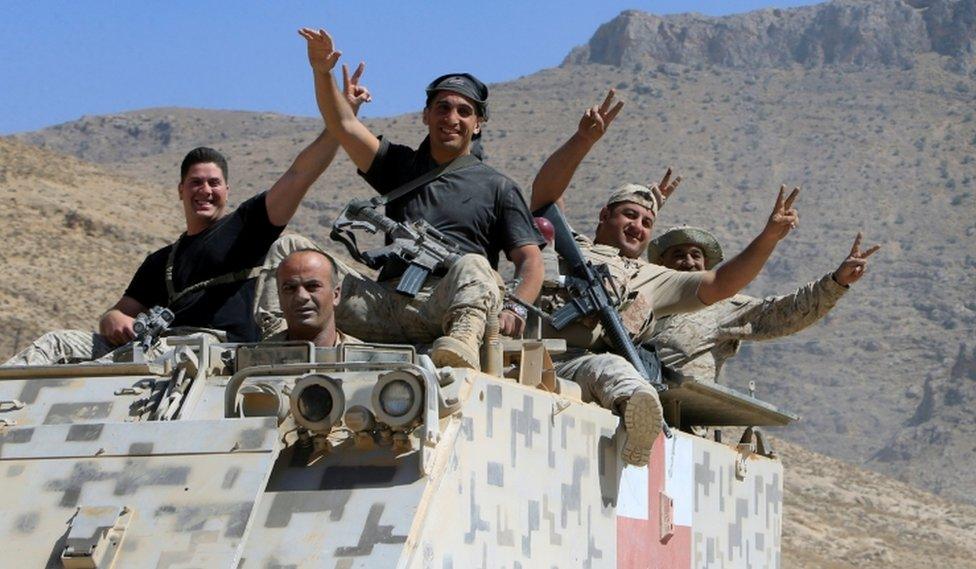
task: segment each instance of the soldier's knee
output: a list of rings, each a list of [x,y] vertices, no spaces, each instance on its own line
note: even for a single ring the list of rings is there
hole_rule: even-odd
[[[480,255],[474,254],[465,254],[458,261],[454,263],[448,273],[449,274],[453,273],[459,275],[474,275],[491,276],[494,272],[486,258]]]

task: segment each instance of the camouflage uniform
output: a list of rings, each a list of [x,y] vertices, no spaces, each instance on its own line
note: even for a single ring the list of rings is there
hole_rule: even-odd
[[[742,340],[765,340],[793,334],[816,322],[828,313],[847,289],[834,281],[830,273],[786,295],[768,297],[763,299],[742,295],[718,302],[695,313],[662,317],[656,323],[648,342],[655,346],[665,366],[680,376],[707,382],[715,382],[725,361],[736,354]]]
[[[35,340],[27,347],[6,361],[2,366],[37,366],[76,363],[100,358],[115,349],[102,334],[88,331],[66,329],[47,332]]]
[[[90,362],[108,363],[132,361],[132,342],[119,346],[113,346],[100,334],[78,330],[59,330],[46,333],[36,340],[29,346],[4,363],[0,367],[17,366],[37,366],[71,364]],[[227,342],[226,332],[193,327],[174,327],[166,332],[173,336],[185,336],[201,333],[210,335],[215,342]],[[145,355],[147,360],[151,360],[167,351],[170,347],[164,337],[153,344]]]
[[[442,278],[429,278],[414,299],[394,291],[399,279],[376,282],[347,267],[342,283],[342,299],[336,310],[336,325],[357,337],[376,342],[430,342],[447,333],[450,323],[449,319],[469,311],[485,315],[498,313],[501,308],[501,288],[500,279],[484,256],[469,254],[461,257]]]
[[[697,291],[702,277],[700,273],[687,273],[670,270],[643,260],[623,257],[616,247],[594,244],[585,237],[577,235],[577,240],[586,258],[596,264],[607,264],[622,301],[619,309],[624,325],[636,342],[644,342],[653,332],[654,317],[698,310],[704,306],[698,298]],[[559,358],[555,366],[557,375],[580,383],[585,401],[596,401],[606,408],[615,409],[639,387],[647,385],[630,363],[615,354],[604,353],[609,347],[602,338],[602,329],[599,322],[575,322],[560,332],[547,327],[544,336],[566,338],[569,350]],[[540,299],[540,306],[549,312],[565,303],[564,294],[548,277]]]

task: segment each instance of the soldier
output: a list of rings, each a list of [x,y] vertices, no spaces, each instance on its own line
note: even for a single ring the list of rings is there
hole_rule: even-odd
[[[643,342],[651,332],[655,317],[697,310],[734,295],[757,275],[777,244],[798,222],[798,214],[792,205],[800,190],[796,187],[787,198],[781,186],[772,212],[763,230],[744,251],[717,270],[687,273],[652,265],[640,259],[650,239],[650,232],[658,210],[658,201],[650,188],[628,183],[614,190],[601,210],[594,240],[576,236],[584,255],[595,264],[607,264],[622,301],[618,308],[624,324],[636,342]],[[627,360],[614,354],[604,353],[608,347],[599,326],[578,322],[559,332],[548,330],[549,334],[565,338],[571,349],[556,363],[556,374],[580,384],[585,400],[595,402],[622,415],[627,434],[622,456],[626,463],[641,466],[647,463],[651,447],[661,429],[663,412],[656,392]],[[546,161],[534,181],[532,202],[534,206],[560,199],[580,162],[620,110],[621,104],[614,105],[612,89],[601,106],[588,110],[580,121],[577,132]],[[563,302],[561,291],[547,287],[540,302],[544,308],[555,309]],[[687,279],[689,273],[702,278]]]
[[[270,337],[268,341],[310,341],[318,347],[333,347],[341,343],[359,343],[357,339],[344,334],[335,327],[335,310],[341,302],[341,290],[337,268],[330,258],[320,250],[309,248],[292,252],[279,264],[276,273],[278,296],[288,328]]]
[[[344,302],[336,316],[343,329],[364,339],[383,341],[433,342],[431,356],[435,364],[479,368],[479,351],[488,315],[498,313],[501,333],[519,336],[524,322],[524,308],[513,302],[503,306],[495,272],[501,251],[514,263],[520,283],[514,294],[528,303],[536,300],[543,274],[540,247],[543,242],[516,183],[477,159],[467,166],[435,177],[388,204],[386,215],[397,221],[423,219],[455,241],[466,254],[441,279],[430,279],[414,300],[394,292],[402,270],[386,265],[376,282],[356,277],[343,279]],[[382,195],[420,180],[435,169],[472,154],[473,145],[488,117],[488,87],[467,72],[438,77],[428,86],[423,118],[429,134],[416,150],[374,136],[352,113],[338,93],[332,71],[340,56],[327,32],[304,28],[299,32],[308,42],[309,58],[315,71],[319,110],[366,181]]]
[[[149,255],[136,272],[122,297],[100,319],[98,333],[68,330],[46,333],[3,365],[40,365],[91,360],[100,357],[134,338],[133,321],[138,314],[154,306],[167,306],[176,314],[172,326],[200,327],[224,331],[230,341],[256,341],[261,337],[260,325],[255,315],[256,277],[261,275],[266,254],[294,214],[308,189],[330,164],[338,149],[338,141],[328,130],[324,131],[301,152],[289,168],[269,190],[245,201],[232,213],[226,208],[229,191],[227,162],[222,154],[212,148],[200,147],[189,152],[183,160],[177,188],[186,223],[186,231],[176,242]],[[369,91],[358,83],[362,71],[362,66],[344,85],[344,103],[353,112],[370,97]]]
[[[705,382],[716,382],[724,362],[736,354],[743,340],[765,340],[793,334],[809,326],[827,314],[854,283],[866,273],[868,257],[880,249],[880,244],[861,251],[862,234],[858,233],[848,255],[835,270],[789,294],[761,299],[740,294],[713,304],[695,313],[670,315],[659,317],[647,342],[655,347],[666,369],[676,378],[687,378]],[[695,227],[674,227],[651,242],[647,252],[649,261],[677,271],[694,272],[709,270],[723,260],[722,247],[711,233]]]

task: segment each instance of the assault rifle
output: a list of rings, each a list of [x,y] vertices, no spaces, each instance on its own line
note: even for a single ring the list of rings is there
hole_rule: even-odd
[[[175,318],[174,313],[167,308],[156,306],[145,312],[138,314],[133,323],[133,330],[136,335],[132,342],[134,359],[143,359],[156,339],[168,328]]]
[[[423,220],[400,222],[395,221],[377,211],[374,203],[368,200],[354,200],[347,205],[333,224],[331,238],[344,244],[353,258],[373,269],[378,269],[392,262],[406,266],[395,291],[413,298],[430,275],[443,274],[464,254],[453,240]],[[360,252],[353,230],[364,230],[372,234],[382,231],[391,243],[383,247],[365,252]]]
[[[598,314],[605,335],[611,345],[611,351],[627,359],[644,379],[660,392],[668,388],[662,381],[660,361],[654,352],[635,345],[623,324],[616,307],[621,301],[606,264],[595,265],[584,256],[563,214],[555,204],[550,204],[533,214],[544,217],[552,223],[555,231],[555,250],[569,266],[569,275],[564,276],[565,287],[571,299],[566,304],[552,313],[550,321],[555,330],[560,330],[583,317]]]

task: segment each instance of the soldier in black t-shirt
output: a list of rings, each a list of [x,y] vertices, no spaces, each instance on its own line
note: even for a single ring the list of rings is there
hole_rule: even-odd
[[[67,330],[47,333],[9,361],[5,365],[39,365],[93,359],[134,338],[133,323],[137,315],[156,305],[169,307],[176,314],[172,326],[188,326],[224,330],[231,341],[256,341],[260,339],[259,328],[254,319],[255,281],[270,247],[293,216],[308,189],[330,164],[339,148],[338,140],[325,129],[297,158],[271,189],[246,201],[233,213],[228,212],[227,203],[229,191],[227,161],[218,151],[203,146],[190,151],[182,162],[178,191],[186,223],[186,231],[176,242],[149,255],[139,268],[120,300],[100,318],[99,334]],[[364,68],[361,64],[356,73],[345,81],[343,101],[353,112],[371,96],[358,82]]]
[[[186,290],[207,281],[260,266],[270,246],[293,216],[308,189],[331,162],[338,148],[337,139],[326,129],[312,144],[301,152],[289,169],[268,191],[249,200],[231,215],[225,217],[228,190],[226,160],[214,150],[202,148],[191,151],[181,164],[181,180],[178,187],[188,230],[176,243],[150,255],[137,272],[121,300],[101,318],[100,332],[117,345],[132,338],[132,317],[154,305],[171,306],[176,314],[173,324],[225,329],[231,341],[255,341],[259,339],[258,329],[253,321],[252,308],[254,293],[253,275],[240,274],[230,282],[213,284],[196,290]],[[346,84],[344,102],[352,108],[369,99],[369,92],[358,84],[362,68]],[[172,265],[171,276],[166,266]]]
[[[467,254],[440,280],[431,279],[414,301],[393,292],[398,274],[384,269],[377,284],[357,277],[343,284],[344,305],[339,308],[339,325],[353,335],[372,340],[434,342],[431,355],[436,364],[479,368],[479,349],[488,315],[497,312],[502,305],[495,272],[501,251],[514,263],[520,283],[515,293],[524,302],[533,302],[539,293],[543,275],[540,246],[544,244],[516,183],[480,161],[446,174],[387,204],[387,215],[397,221],[423,219],[456,241]],[[375,137],[359,120],[339,94],[332,71],[340,56],[325,30],[301,29],[300,34],[308,40],[309,58],[315,73],[317,101],[324,118],[366,181],[383,195],[456,158],[471,154],[473,141],[480,136],[482,125],[488,119],[487,87],[470,74],[448,74],[437,79],[429,85],[423,119],[429,134],[417,150]],[[525,309],[515,303],[506,303],[498,319],[503,334],[520,336]]]

